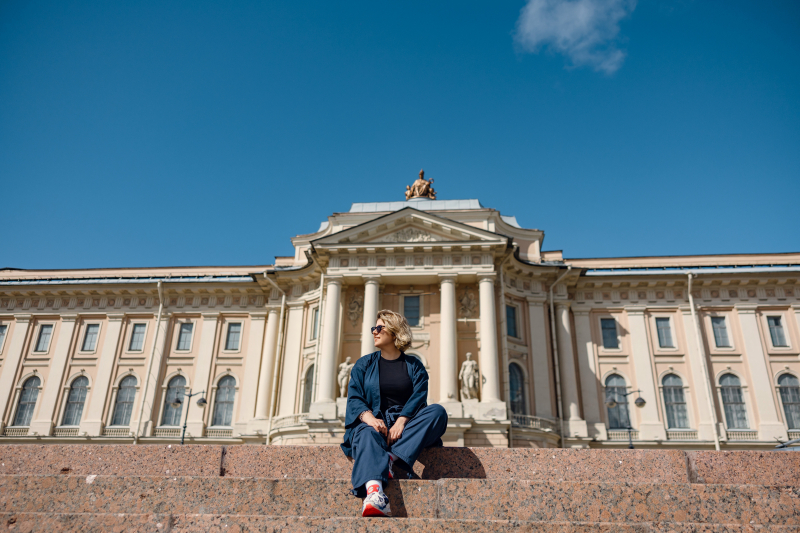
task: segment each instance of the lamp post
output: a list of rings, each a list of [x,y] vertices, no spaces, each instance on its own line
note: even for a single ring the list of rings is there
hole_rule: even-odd
[[[182,430],[181,445],[185,444],[184,443],[187,426],[188,414],[188,407],[184,417],[184,422]],[[171,404],[172,407],[176,409],[182,406],[183,401],[180,397],[176,397]],[[201,396],[196,402],[199,407],[204,408],[208,403],[206,399]],[[205,391],[195,392],[197,393],[192,393],[190,388],[190,391],[188,395],[184,393],[183,396],[190,398],[197,395],[201,395],[205,393]]]
[[[627,428],[629,439],[629,449],[634,449],[632,441],[632,431],[630,415],[626,408],[627,420]],[[608,396],[605,403],[608,408],[612,409],[618,405],[617,401],[614,397]],[[635,399],[634,403],[637,408],[641,408],[646,405],[646,401],[640,396]],[[624,393],[616,393],[615,396],[618,395],[627,398],[630,394],[637,393],[641,394],[641,392],[638,388],[637,390],[631,391]]]

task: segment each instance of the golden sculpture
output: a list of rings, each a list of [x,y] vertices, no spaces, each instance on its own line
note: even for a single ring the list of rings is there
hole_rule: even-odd
[[[405,195],[407,200],[415,198],[428,198],[434,200],[436,199],[436,194],[432,186],[434,179],[426,180],[424,177],[424,170],[421,170],[419,174],[419,178],[415,181],[413,185],[406,187]]]

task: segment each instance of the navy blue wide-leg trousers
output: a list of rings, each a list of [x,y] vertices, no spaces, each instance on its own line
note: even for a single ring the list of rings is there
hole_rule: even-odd
[[[440,404],[429,405],[418,412],[416,416],[407,422],[402,435],[392,446],[388,445],[384,436],[366,423],[362,423],[354,429],[352,440],[354,464],[351,478],[354,490],[359,494],[367,481],[372,480],[388,481],[388,471],[389,451],[412,468],[422,450],[434,444],[445,433],[448,419],[446,411]]]

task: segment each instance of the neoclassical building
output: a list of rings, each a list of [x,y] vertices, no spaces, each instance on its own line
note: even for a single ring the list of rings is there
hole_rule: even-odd
[[[566,259],[560,251],[542,251],[544,231],[522,228],[515,219],[474,201],[415,198],[404,201],[353,204],[349,211],[331,214],[315,233],[293,237],[294,255],[264,266],[0,271],[0,441],[8,442],[178,442],[185,422],[188,443],[336,444],[342,441],[344,405],[338,378],[355,359],[374,350],[369,329],[379,308],[401,311],[413,326],[414,341],[408,353],[420,359],[430,374],[429,401],[444,405],[451,417],[445,439],[447,445],[535,447],[627,447],[629,437],[637,448],[772,448],[777,441],[800,436],[800,253],[714,256]],[[464,386],[468,353],[477,365],[477,391]]]

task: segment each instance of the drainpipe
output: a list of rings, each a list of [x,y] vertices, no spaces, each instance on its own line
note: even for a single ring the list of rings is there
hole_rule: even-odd
[[[274,361],[272,386],[271,393],[271,402],[269,408],[269,415],[266,439],[268,445],[270,442],[270,434],[271,430],[277,391],[276,391],[279,367],[279,363],[282,359],[283,323],[286,299],[286,294],[281,288],[267,276],[266,269],[263,273],[265,279],[276,289],[282,294],[281,308],[278,325],[279,330],[276,351],[276,356]]]
[[[692,292],[692,285],[693,275],[690,271],[688,274],[688,296],[693,320],[698,351],[702,361],[703,378],[705,383],[705,390],[712,418],[715,447],[716,451],[720,451],[720,444],[718,432],[718,425],[715,408],[713,401],[713,396],[709,374],[707,359],[700,332],[700,329]]]
[[[162,316],[163,304],[162,281],[158,281],[157,286],[157,291],[159,299],[159,306],[156,323],[156,331],[154,335],[153,344],[151,355],[149,360],[147,373],[145,375],[145,382],[141,402],[140,411],[137,423],[137,429],[134,435],[133,445],[138,444],[139,435],[147,394],[152,366],[155,354],[160,328],[160,321]]]
[[[500,284],[501,306],[500,312],[501,320],[501,336],[502,358],[504,373],[504,389],[507,411],[507,417],[511,423],[509,426],[509,440],[508,447],[513,449],[513,421],[510,403],[510,379],[508,355],[507,328],[507,320],[506,303],[504,279],[504,265],[512,255],[508,254],[499,265],[500,275]]]
[[[555,282],[550,286],[549,291],[550,322],[551,328],[551,342],[553,349],[553,354],[557,402],[557,412],[559,417],[560,431],[561,435],[560,442],[560,447],[564,448],[564,431],[563,412],[561,388],[560,369],[558,351],[558,346],[555,322],[556,318],[554,312],[554,300],[553,289],[564,277],[568,275],[572,268],[569,264],[566,272],[557,278]]]

